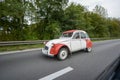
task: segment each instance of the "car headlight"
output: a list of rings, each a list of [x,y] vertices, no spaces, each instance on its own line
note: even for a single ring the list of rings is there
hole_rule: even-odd
[[[56,44],[52,43],[52,47],[56,46],[54,45]]]

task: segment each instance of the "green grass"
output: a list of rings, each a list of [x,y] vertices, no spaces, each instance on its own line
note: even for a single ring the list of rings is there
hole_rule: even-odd
[[[30,45],[22,45],[10,46],[3,46],[1,47],[0,45],[0,52],[9,51],[11,51],[22,50],[35,48],[40,48],[44,47],[44,44],[34,44]]]

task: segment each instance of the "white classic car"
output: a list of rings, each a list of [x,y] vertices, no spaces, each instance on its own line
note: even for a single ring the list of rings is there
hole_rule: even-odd
[[[91,52],[92,48],[92,42],[89,37],[87,33],[85,31],[81,30],[71,30],[63,32],[61,37],[58,39],[50,40],[49,42],[45,42],[45,46],[42,50],[42,53],[49,56],[58,56],[56,57],[60,60],[63,60],[67,58],[68,56],[69,55],[76,51],[82,50],[82,49],[88,52]]]

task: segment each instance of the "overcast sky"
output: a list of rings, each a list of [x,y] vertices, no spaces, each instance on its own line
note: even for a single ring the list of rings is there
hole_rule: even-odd
[[[69,2],[73,2],[83,4],[81,5],[87,6],[89,10],[92,10],[95,6],[96,5],[101,5],[102,6],[107,10],[108,14],[109,17],[113,17],[120,18],[120,0],[69,0]]]

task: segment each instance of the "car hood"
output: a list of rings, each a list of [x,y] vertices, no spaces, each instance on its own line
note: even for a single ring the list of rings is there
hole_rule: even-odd
[[[65,42],[71,39],[69,38],[61,38],[59,39],[55,39],[49,41],[49,43],[48,41],[46,45],[48,46],[54,44]]]

